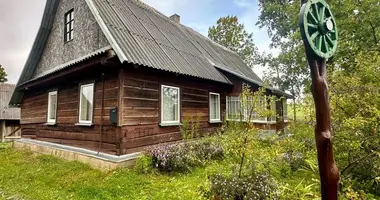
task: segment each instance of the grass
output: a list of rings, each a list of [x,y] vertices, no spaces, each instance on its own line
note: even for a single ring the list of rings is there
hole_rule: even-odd
[[[129,169],[121,169],[110,173],[106,173],[93,169],[86,165],[78,162],[68,162],[51,156],[39,155],[24,151],[17,151],[13,149],[8,145],[1,144],[0,149],[0,199],[6,199],[10,197],[25,199],[53,199],[57,200],[62,199],[162,199],[201,199],[198,191],[201,186],[207,186],[208,182],[207,175],[226,170],[225,164],[216,162],[211,164],[203,169],[196,169],[190,174],[182,174],[164,175],[156,173],[145,174],[141,174]]]
[[[8,144],[0,144],[0,199],[11,199],[15,200],[22,199],[40,200],[51,199],[89,199],[93,200],[100,199],[126,199],[130,200],[143,199],[165,200],[170,199],[204,199],[201,194],[200,188],[209,188],[208,176],[219,173],[231,173],[234,161],[227,157],[222,161],[208,163],[205,168],[198,168],[187,174],[164,174],[154,171],[143,175],[132,169],[122,169],[106,173],[91,168],[87,165],[77,162],[70,162],[51,156],[34,154],[30,152],[15,150]],[[290,171],[289,165],[281,161],[281,156],[290,149],[303,149],[303,143],[293,139],[287,139],[281,142],[270,143],[259,140],[253,142],[254,147],[249,153],[251,158],[247,162],[254,163],[260,170],[269,170],[270,174],[277,180],[279,190],[282,194],[281,199],[318,199],[318,176],[318,172],[307,167],[294,172]],[[316,166],[315,151],[306,151],[304,155],[312,161],[311,166]],[[308,135],[312,136],[312,128],[299,129],[294,135]],[[218,139],[225,145],[224,149],[230,149],[231,140],[227,137],[222,137]]]

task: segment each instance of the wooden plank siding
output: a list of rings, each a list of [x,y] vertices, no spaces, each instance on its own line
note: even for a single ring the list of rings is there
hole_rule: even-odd
[[[199,80],[169,73],[165,72],[161,72],[144,68],[127,68],[123,73],[123,92],[122,105],[123,103],[121,126],[121,153],[123,154],[139,150],[147,146],[168,142],[176,141],[181,139],[180,130],[178,126],[163,127],[159,126],[161,119],[160,105],[161,97],[161,85],[175,86],[180,88],[180,121],[182,122],[190,117],[200,116],[200,128],[202,133],[214,132],[222,124],[209,124],[209,92],[220,93],[221,101],[221,111],[222,119],[224,114],[227,90],[230,90],[229,86],[219,84],[211,83],[205,80]]]
[[[196,119],[198,115],[201,134],[211,133],[220,128],[221,123],[209,123],[209,92],[220,93],[221,109],[221,119],[223,119],[226,111],[226,95],[240,95],[243,82],[235,77],[227,77],[236,85],[234,86],[157,70],[144,67],[137,67],[130,64],[126,65],[116,65],[112,66],[96,65],[88,69],[70,74],[70,78],[59,78],[50,80],[48,84],[36,85],[25,92],[21,106],[21,129],[23,137],[89,149],[117,155],[121,155],[142,150],[147,147],[159,144],[177,141],[181,139],[180,126],[174,126],[164,127],[160,126],[161,116],[161,85],[180,87],[180,122],[191,118]],[[85,84],[93,81],[95,84],[93,121],[94,125],[90,127],[78,126],[79,116],[80,84]],[[57,103],[57,117],[55,126],[47,126],[48,91],[58,90]],[[118,108],[118,125],[111,124],[109,112],[113,108]],[[283,124],[271,124],[270,129],[279,130]],[[257,127],[264,128],[260,123]],[[281,108],[281,103],[276,105]],[[104,83],[102,85],[102,73]]]
[[[119,95],[119,86],[118,71],[110,70],[104,72],[104,86],[103,109],[102,104],[103,86],[100,74],[92,73],[81,76],[73,76],[70,81],[54,83],[49,87],[43,89],[28,91],[25,94],[21,107],[21,125],[23,137],[31,138],[51,142],[90,149],[96,151],[100,151],[113,154],[119,154],[118,148],[119,142],[116,136],[117,127],[111,124],[109,118],[109,109],[118,107]],[[88,81],[95,82],[93,121],[94,126],[88,127],[80,126],[76,125],[79,121],[80,83],[88,83]],[[47,121],[48,91],[58,90],[56,125],[52,126],[44,125]],[[103,133],[101,134],[101,120],[103,117]],[[79,78],[85,76],[87,79]]]

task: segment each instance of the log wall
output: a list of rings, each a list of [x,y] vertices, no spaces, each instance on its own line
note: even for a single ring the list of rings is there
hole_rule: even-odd
[[[220,93],[221,101],[221,119],[223,119],[225,108],[227,91],[231,90],[230,86],[219,84],[211,83],[205,80],[193,79],[186,77],[163,72],[155,71],[142,68],[128,68],[123,72],[123,89],[122,100],[123,110],[121,118],[121,154],[136,151],[149,145],[180,140],[181,138],[180,130],[178,126],[162,127],[159,125],[161,120],[160,117],[161,85],[175,86],[180,88],[181,121],[187,120],[189,121],[192,116],[194,120],[199,116],[200,129],[203,134],[215,131],[222,124],[213,124],[209,123],[209,92]]]
[[[117,66],[111,67],[95,66],[90,69],[71,74],[69,80],[63,79],[51,79],[48,85],[43,83],[40,87],[31,88],[25,92],[21,108],[21,125],[23,137],[73,146],[119,155],[139,151],[149,146],[167,142],[173,142],[181,139],[180,126],[172,126],[166,127],[160,126],[161,85],[180,87],[180,122],[195,120],[199,122],[201,135],[215,132],[222,125],[219,123],[209,123],[209,92],[220,93],[221,103],[221,119],[224,119],[227,95],[239,95],[241,91],[242,81],[233,77],[229,77],[236,86],[234,88],[230,85],[212,82],[207,80],[193,78],[152,69],[128,65],[123,67]],[[90,81],[95,82],[94,107],[94,126],[86,127],[77,125],[79,116],[79,101],[80,83],[86,84]],[[54,127],[46,125],[47,117],[48,91],[58,90],[57,123]],[[110,124],[109,110],[118,107],[118,125]],[[258,123],[258,127],[268,129],[279,129],[280,124],[272,124],[268,128]],[[105,74],[103,78],[104,82],[104,92],[103,88],[101,74]]]
[[[52,83],[49,87],[37,88],[26,92],[21,107],[21,124],[23,137],[31,138],[51,142],[80,147],[113,154],[119,154],[118,150],[119,140],[116,139],[117,128],[109,122],[109,110],[118,106],[119,90],[119,85],[118,72],[107,72],[104,77],[103,123],[102,133],[101,135],[102,101],[103,87],[100,75],[86,75],[86,80],[81,79],[82,76],[75,77],[69,81],[56,83]],[[93,121],[94,125],[90,127],[78,126],[79,119],[80,83],[94,82],[95,82]],[[55,126],[46,125],[47,119],[48,91],[58,90],[57,109],[57,117]]]

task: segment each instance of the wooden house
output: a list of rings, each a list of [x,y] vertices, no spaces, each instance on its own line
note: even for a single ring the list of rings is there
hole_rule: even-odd
[[[16,85],[12,84],[2,83],[0,83],[0,142],[3,142],[12,140],[20,138],[21,133],[20,128],[20,109],[18,108],[12,108],[8,106],[9,103],[14,90]]]
[[[220,127],[225,113],[229,113],[238,103],[236,99],[241,93],[243,84],[249,84],[254,91],[264,84],[262,80],[239,58],[238,54],[214,42],[190,28],[181,24],[179,15],[168,17],[138,0],[48,0],[46,6],[40,29],[11,101],[11,105],[21,107],[21,121],[22,137],[96,150],[106,153],[120,155],[138,151],[147,146],[181,139],[180,130],[181,123],[188,116],[198,115],[202,132],[211,132]],[[284,117],[257,120],[258,126],[270,124],[271,128],[278,129],[282,126]],[[287,98],[292,96],[273,88],[267,88],[267,94]],[[284,116],[285,100],[275,106],[279,115]]]

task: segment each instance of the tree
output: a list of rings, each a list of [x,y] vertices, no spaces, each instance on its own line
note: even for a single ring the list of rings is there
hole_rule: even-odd
[[[208,33],[208,37],[214,41],[238,53],[239,55],[249,67],[253,67],[257,53],[257,48],[253,42],[253,33],[249,34],[245,29],[244,24],[239,24],[237,16],[228,16],[226,17],[222,17],[217,20],[216,26],[210,27]]]
[[[260,60],[263,64],[269,67],[269,70],[266,71],[264,75],[264,79],[272,85],[277,86],[281,90],[285,91],[289,91],[293,96],[293,119],[296,120],[296,111],[297,107],[295,106],[298,99],[300,98],[305,84],[309,83],[308,76],[307,77],[308,69],[304,66],[307,66],[305,59],[297,55],[302,54],[303,50],[298,46],[291,46],[289,47],[284,45],[283,49],[281,54],[276,57],[274,57],[271,55],[266,56],[266,60]]]
[[[7,76],[7,72],[6,74],[4,67],[3,69],[2,65],[0,65],[0,83],[3,83],[8,81]]]
[[[337,22],[339,33],[339,40],[338,51],[334,58],[328,61],[328,79],[330,86],[333,135],[336,159],[338,166],[342,170],[341,183],[346,189],[351,183],[356,190],[363,190],[379,196],[379,192],[380,156],[379,126],[380,116],[380,96],[379,89],[380,59],[380,21],[378,15],[380,8],[378,0],[349,0],[345,1],[328,1]],[[291,53],[296,49],[302,48],[301,39],[298,26],[300,1],[274,0],[262,0],[259,5],[261,13],[257,24],[261,27],[266,27],[271,40],[271,46],[281,50],[274,63],[267,63],[271,68],[270,72],[274,75],[273,80],[281,84],[282,79],[275,74],[289,74],[285,69],[289,59],[278,59],[287,55],[293,60],[297,60],[297,66],[307,68],[302,59],[306,53]],[[303,85],[304,89],[308,90],[310,85],[306,79]]]

